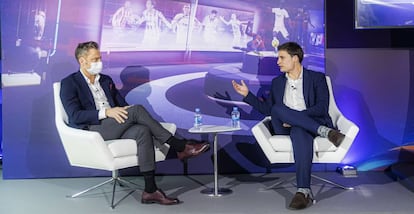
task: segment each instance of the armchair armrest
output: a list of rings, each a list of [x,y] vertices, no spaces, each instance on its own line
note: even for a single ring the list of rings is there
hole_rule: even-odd
[[[268,125],[271,121],[271,117],[269,116],[267,117],[266,117],[262,120],[252,127],[252,132],[258,143],[262,149],[268,159],[270,159],[274,152],[274,150],[270,143],[269,144],[269,139],[272,135],[269,130]]]

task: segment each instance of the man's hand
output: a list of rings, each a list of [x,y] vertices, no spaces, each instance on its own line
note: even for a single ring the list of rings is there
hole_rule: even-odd
[[[116,107],[104,110],[107,117],[113,118],[119,123],[124,123],[125,121],[128,117],[128,112],[126,110],[131,106],[127,106],[123,107]]]
[[[247,86],[244,82],[245,81],[241,80],[241,84],[239,84],[234,80],[232,80],[232,83],[233,87],[237,93],[241,94],[244,98],[245,97],[248,95],[249,90]]]

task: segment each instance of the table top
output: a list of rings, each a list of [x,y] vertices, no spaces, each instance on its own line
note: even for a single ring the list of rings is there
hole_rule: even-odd
[[[229,132],[234,131],[241,130],[241,128],[234,128],[230,126],[214,125],[203,125],[199,127],[201,128],[195,128],[193,127],[188,130],[191,133],[212,133]]]

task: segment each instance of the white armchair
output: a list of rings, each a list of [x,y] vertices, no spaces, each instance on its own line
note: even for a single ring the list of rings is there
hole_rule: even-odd
[[[137,145],[134,139],[121,139],[104,141],[100,134],[96,132],[78,129],[67,126],[68,117],[63,107],[60,97],[60,81],[53,84],[55,107],[55,123],[67,157],[71,166],[110,171],[112,172],[112,178],[99,184],[72,195],[71,197],[74,198],[109,183],[113,183],[112,199],[111,204],[111,208],[114,208],[116,204],[114,202],[115,194],[115,190],[117,183],[122,185],[135,184],[127,180],[122,179],[118,174],[118,170],[130,167],[138,166]],[[156,161],[160,161],[165,160],[169,147],[167,144],[161,144],[156,142],[155,155]],[[176,125],[171,123],[161,123],[165,128],[173,134],[176,132]]]
[[[326,76],[330,96],[329,107],[329,114],[332,119],[333,125],[343,133],[346,137],[339,147],[335,147],[327,138],[317,137],[314,140],[314,150],[313,163],[341,163],[351,146],[356,136],[359,131],[359,127],[349,120],[341,113],[336,104],[333,94],[330,77]],[[252,128],[252,132],[265,155],[271,164],[278,163],[294,163],[294,159],[292,145],[289,135],[273,135],[269,130],[271,117],[266,117]],[[329,183],[344,189],[352,189],[352,187],[346,187],[312,174],[312,177]],[[279,182],[271,187],[273,187],[282,183],[283,182]]]

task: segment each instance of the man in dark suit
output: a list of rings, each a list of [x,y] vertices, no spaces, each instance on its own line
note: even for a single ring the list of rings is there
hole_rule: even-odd
[[[119,138],[136,140],[138,147],[138,157],[140,166],[140,170],[144,177],[145,183],[145,189],[142,194],[142,203],[156,203],[167,205],[178,204],[179,200],[175,198],[169,198],[156,186],[155,179],[155,159],[153,139],[169,144],[177,153],[178,158],[182,160],[196,156],[206,151],[209,147],[209,142],[199,142],[192,140],[179,139],[174,136],[152,117],[142,105],[129,105],[120,94],[110,76],[99,73],[102,71],[102,63],[98,43],[91,41],[78,44],[75,53],[76,58],[80,66],[80,70],[69,75],[61,81],[61,91],[60,96],[69,120],[69,126],[76,128],[99,132],[102,136],[104,140],[119,139]]]
[[[264,102],[260,100],[250,92],[243,80],[240,85],[233,80],[232,83],[235,90],[244,97],[244,101],[265,115],[270,115],[274,132],[278,135],[290,135],[294,152],[296,169],[297,185],[298,189],[289,206],[292,209],[301,209],[305,208],[310,204],[312,197],[310,186],[311,178],[311,170],[313,155],[313,141],[316,136],[326,137],[337,147],[341,144],[345,136],[333,127],[332,121],[328,113],[329,103],[329,92],[324,73],[308,70],[301,65],[304,56],[303,49],[296,43],[292,42],[288,42],[278,46],[278,59],[277,63],[284,74],[277,77],[272,80],[270,95]]]

